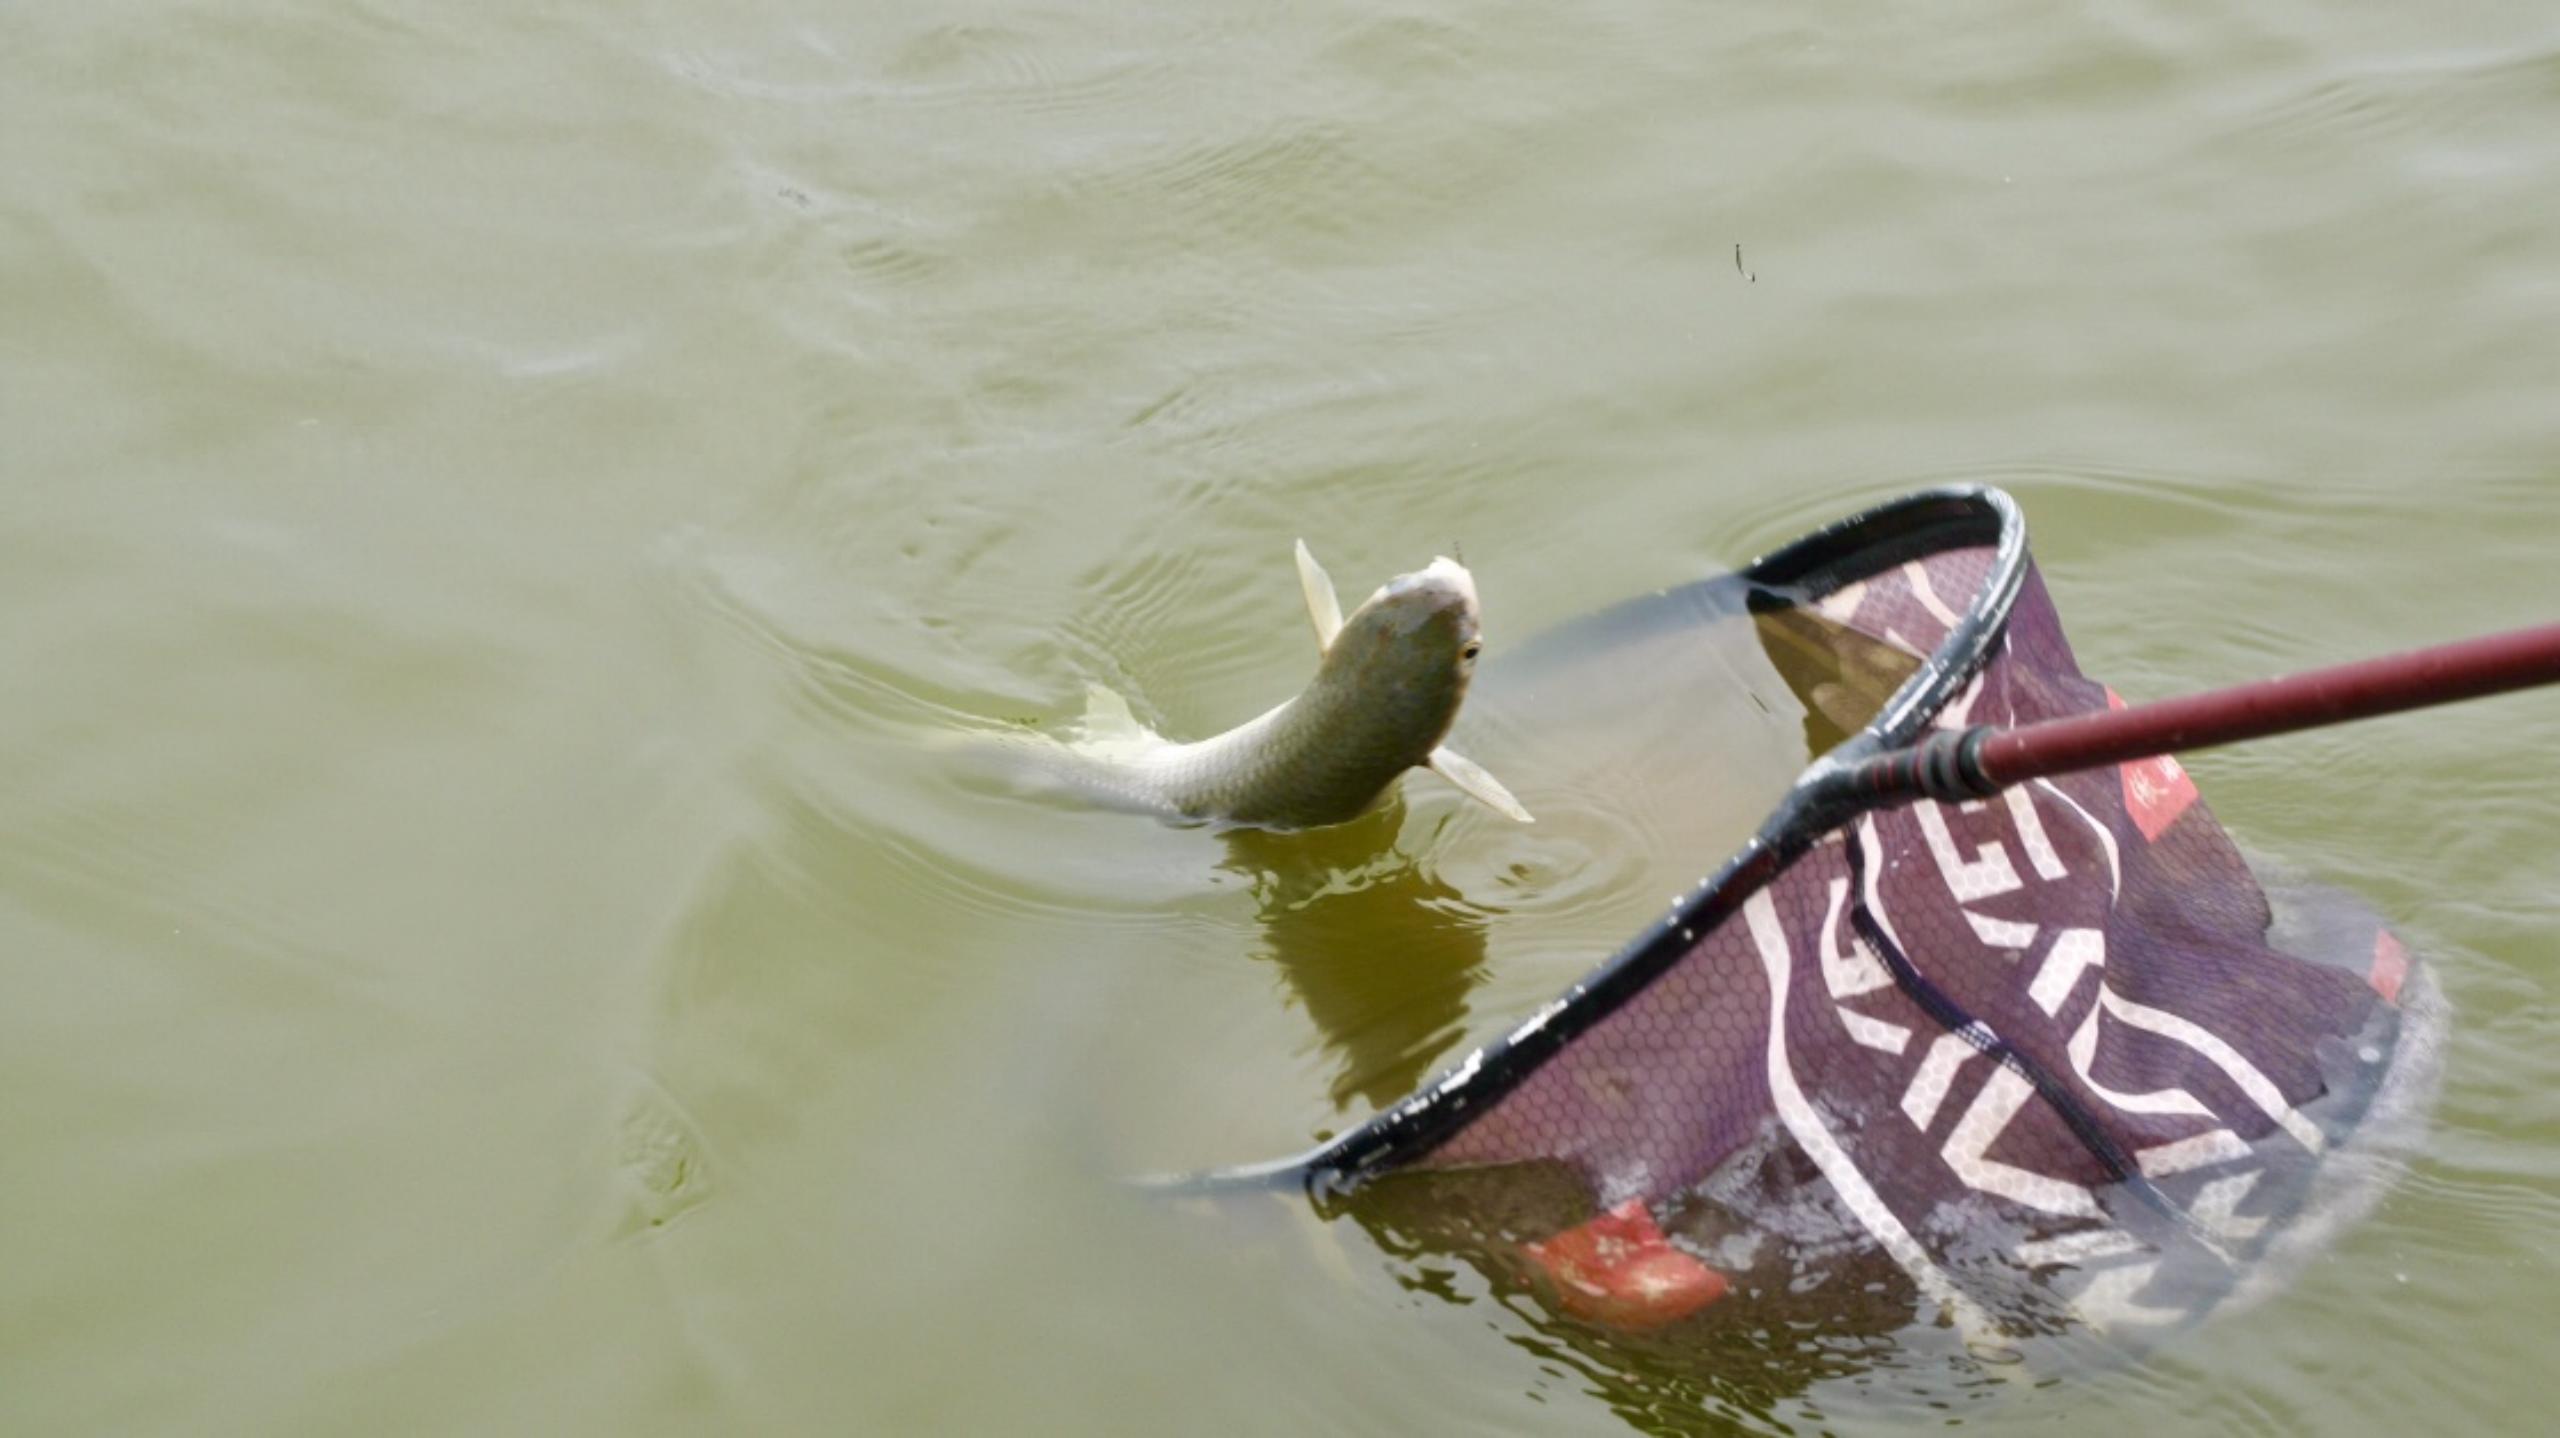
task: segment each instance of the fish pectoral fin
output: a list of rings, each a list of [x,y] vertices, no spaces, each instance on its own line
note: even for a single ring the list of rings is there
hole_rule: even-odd
[[[1475,762],[1444,746],[1434,750],[1425,762],[1428,767],[1459,790],[1518,822],[1534,823],[1533,817],[1500,781]]]
[[[1343,627],[1344,621],[1333,584],[1327,574],[1314,558],[1301,538],[1296,544],[1295,557],[1305,599],[1321,652],[1327,651]]]

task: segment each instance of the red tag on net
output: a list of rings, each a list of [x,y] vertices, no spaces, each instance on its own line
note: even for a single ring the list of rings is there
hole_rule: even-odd
[[[1552,1281],[1562,1307],[1578,1316],[1626,1329],[1651,1329],[1677,1321],[1722,1296],[1729,1286],[1725,1277],[1669,1243],[1641,1199],[1630,1199],[1585,1223],[1522,1249]]]
[[[2388,929],[2377,930],[2373,959],[2368,974],[2368,983],[2385,1001],[2396,1006],[2409,969],[2409,954],[2404,944]]]
[[[2161,755],[2127,762],[2120,766],[2125,802],[2130,815],[2147,841],[2155,842],[2200,796],[2192,778],[2174,756]],[[2129,705],[2111,688],[2106,689],[2110,710],[2123,710]]]

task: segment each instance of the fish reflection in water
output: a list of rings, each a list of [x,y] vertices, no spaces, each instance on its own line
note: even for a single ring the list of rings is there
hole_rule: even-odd
[[[1398,802],[1347,824],[1293,834],[1240,830],[1227,835],[1226,868],[1251,882],[1266,949],[1337,1062],[1328,1086],[1336,1109],[1383,1108],[1410,1094],[1463,1034],[1468,994],[1486,975],[1486,914],[1397,841],[1405,812]]]

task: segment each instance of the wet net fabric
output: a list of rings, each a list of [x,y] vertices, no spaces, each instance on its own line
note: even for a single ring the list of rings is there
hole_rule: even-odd
[[[2104,1324],[2175,1323],[2211,1307],[2307,1222],[2327,1164],[2404,1070],[2399,1002],[2410,971],[2399,943],[2349,897],[2308,889],[2271,896],[2173,759],[2021,785],[1990,801],[1875,811],[1809,837],[1810,848],[1709,929],[1677,931],[1680,953],[1648,983],[1400,1167],[1433,1170],[1563,1164],[1599,1210],[1635,1203],[1698,1250],[1785,1268],[1848,1254],[1959,1315],[2055,1303]],[[1942,656],[1967,607],[1986,601],[1996,551],[1975,544],[1899,560],[1831,592],[1797,596],[1788,656],[1814,726],[1875,655]],[[2121,702],[2079,671],[2045,588],[2030,567],[1977,675],[1926,722],[2013,726]]]

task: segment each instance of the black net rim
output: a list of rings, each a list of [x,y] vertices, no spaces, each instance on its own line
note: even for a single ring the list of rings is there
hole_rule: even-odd
[[[1994,486],[1962,485],[1914,492],[1826,525],[1730,573],[1695,584],[1760,611],[1807,605],[1906,562],[1949,549],[1990,547],[1991,567],[1949,633],[1862,730],[1813,762],[1748,841],[1668,912],[1551,1002],[1399,1102],[1311,1151],[1283,1160],[1205,1174],[1182,1182],[1181,1187],[1285,1187],[1299,1184],[1318,1197],[1349,1190],[1368,1177],[1417,1161],[1454,1136],[1469,1119],[1511,1092],[1576,1038],[1620,1009],[1687,953],[1697,935],[1724,921],[1847,816],[1817,781],[1838,767],[1915,742],[1993,655],[2029,572],[2025,519],[2014,498]]]

